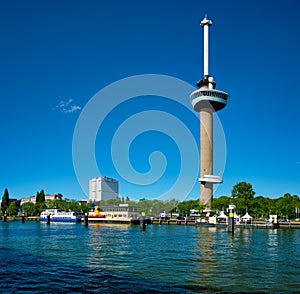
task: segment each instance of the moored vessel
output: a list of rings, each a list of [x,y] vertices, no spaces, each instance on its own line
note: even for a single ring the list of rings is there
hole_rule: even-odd
[[[83,214],[72,211],[61,211],[57,209],[47,209],[43,211],[42,211],[40,215],[40,219],[39,219],[41,222],[49,220],[48,219],[49,216],[50,222],[62,222],[67,223],[65,222],[72,223],[80,223],[82,215]]]
[[[95,206],[93,210],[89,211],[88,216],[88,221],[91,222],[100,222],[104,220],[105,220],[106,216],[105,214],[101,213],[101,211],[99,207],[97,206]]]
[[[127,204],[119,204],[118,206],[116,205],[112,205],[96,206],[89,212],[88,217],[88,222],[91,223],[105,223],[126,224],[139,224],[139,221],[140,215],[138,211],[138,208],[134,206],[130,206]]]

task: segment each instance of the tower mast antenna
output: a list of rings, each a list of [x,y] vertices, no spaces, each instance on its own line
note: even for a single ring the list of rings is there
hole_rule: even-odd
[[[204,43],[203,41],[204,47],[204,66],[203,75],[208,77],[209,75],[209,28],[212,24],[212,21],[207,19],[206,15],[205,18],[201,21],[200,25],[203,27],[204,31]]]

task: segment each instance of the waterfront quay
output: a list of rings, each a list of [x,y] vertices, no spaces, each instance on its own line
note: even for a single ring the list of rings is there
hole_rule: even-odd
[[[265,228],[267,229],[280,228],[300,228],[300,221],[280,222],[276,224],[273,224],[266,221],[254,221],[251,223],[243,223],[235,224],[235,227],[238,228],[262,229]],[[149,224],[170,225],[197,225],[197,222],[194,220],[188,220],[166,219],[160,219],[156,218],[158,219],[152,219],[148,221]],[[217,227],[224,227],[227,225],[225,224],[218,223],[214,226]]]
[[[235,224],[235,228],[259,229],[263,229],[264,228],[268,229],[279,228],[289,228],[293,229],[296,228],[300,228],[300,221],[292,221],[278,222],[277,224],[273,224],[266,221],[254,221],[251,223],[243,223]],[[167,219],[153,218],[151,219],[146,219],[146,224],[151,225],[163,225],[194,226],[198,225],[196,220],[189,220]],[[125,221],[109,219],[104,219],[101,221],[89,221],[90,224],[97,223],[120,224],[126,224],[139,225],[140,221],[137,219],[133,221]],[[40,222],[39,217],[24,217],[25,223],[26,221],[33,222],[31,221]],[[22,221],[22,217],[8,217],[6,221]],[[217,223],[214,227],[226,227],[228,224],[221,223]],[[3,223],[3,218],[0,218],[0,219]]]
[[[157,219],[153,219],[147,220],[149,224],[172,225],[195,225],[195,220],[187,220],[169,219],[163,219],[155,218]]]
[[[300,222],[298,221],[290,221],[288,222],[279,222],[279,227],[282,228],[300,228]]]
[[[300,228],[300,221],[280,222],[276,224],[275,224],[265,221],[254,221],[251,223],[243,223],[243,222],[236,224],[235,225],[236,228],[241,228],[258,229],[262,229],[267,228],[265,229],[284,228]],[[155,218],[153,219],[147,220],[148,225],[149,224],[160,225],[181,225],[190,226],[197,225],[197,221],[195,220],[189,220],[167,219],[163,219]],[[227,225],[228,224],[222,223],[218,223],[214,225],[216,226],[214,227],[226,227]]]

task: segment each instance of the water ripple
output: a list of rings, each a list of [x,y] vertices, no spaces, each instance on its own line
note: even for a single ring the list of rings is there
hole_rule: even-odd
[[[37,223],[20,224],[14,221],[8,224],[0,223],[0,259],[1,293],[147,293],[250,293],[297,293],[300,288],[299,244],[300,230],[237,230],[233,236],[226,231],[213,228],[199,228],[191,226],[167,226],[151,225],[147,227],[145,232],[141,232],[139,227],[92,225],[86,228],[81,225],[54,225],[48,226]]]

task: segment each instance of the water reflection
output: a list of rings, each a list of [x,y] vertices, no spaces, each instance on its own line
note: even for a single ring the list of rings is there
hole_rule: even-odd
[[[285,285],[290,284],[299,287],[300,283],[295,276],[294,268],[299,273],[299,264],[300,248],[294,244],[299,245],[300,232],[296,230],[292,231],[259,229],[238,229],[232,234],[223,229],[213,228],[198,228],[199,232],[195,249],[198,255],[193,273],[193,277],[198,282],[214,291],[221,289],[228,291],[237,291],[240,289],[248,289],[248,291],[255,291],[259,290],[268,291],[279,289],[286,291],[293,292],[296,288],[288,289]]]
[[[98,270],[115,270],[119,271],[128,268],[129,263],[124,262],[124,255],[130,256],[130,244],[127,243],[128,238],[126,237],[129,233],[130,228],[128,225],[118,224],[92,224],[87,228],[88,232],[88,240],[86,240],[86,246],[88,247],[86,259],[87,265],[90,269],[91,268]]]
[[[216,227],[197,227],[199,233],[196,239],[196,243],[195,250],[198,257],[195,261],[194,265],[193,276],[194,282],[198,285],[203,285],[207,288],[213,287],[216,274],[222,266],[220,263],[222,262],[222,257],[225,253],[224,240],[222,234],[220,236],[220,232],[218,232]],[[218,254],[219,258],[216,258]]]
[[[10,274],[18,270],[23,273],[29,269],[21,266],[20,259],[28,267],[28,255],[33,262],[38,257],[40,261],[32,264],[41,265],[41,269],[33,268],[33,273],[44,272],[43,260],[47,266],[47,273],[60,281],[62,273],[68,272],[70,283],[74,283],[74,279],[81,279],[86,282],[86,286],[99,285],[102,278],[109,276],[122,285],[127,282],[134,281],[141,287],[147,282],[151,285],[166,284],[193,292],[234,292],[238,293],[242,290],[246,292],[283,293],[299,293],[300,285],[300,229],[279,229],[275,230],[259,229],[237,229],[233,235],[225,229],[188,226],[149,225],[145,232],[141,232],[139,226],[93,225],[86,227],[79,225],[52,225],[48,226],[34,223],[21,224],[17,223],[4,224],[0,222],[0,239],[4,262],[6,258],[5,252],[13,252],[18,257],[15,261],[11,255]],[[70,274],[70,270],[81,266],[81,272],[75,271]]]

